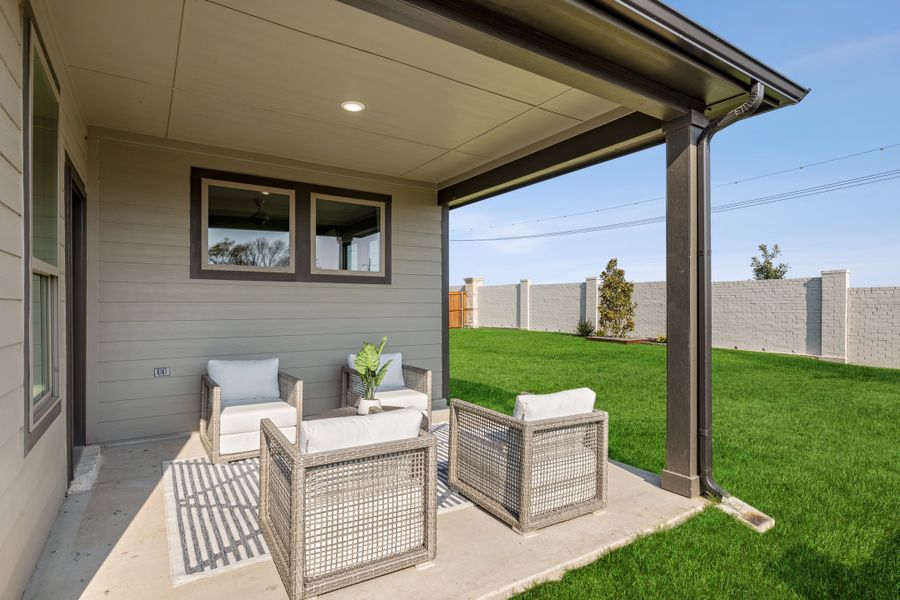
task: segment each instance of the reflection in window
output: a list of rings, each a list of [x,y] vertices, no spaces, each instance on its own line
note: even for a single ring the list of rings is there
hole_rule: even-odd
[[[58,136],[58,103],[49,77],[35,48],[32,59],[33,63],[31,117],[32,122],[31,135],[31,207],[32,229],[32,256],[52,266],[58,266],[58,218],[57,195],[59,161]]]
[[[382,208],[378,204],[360,201],[323,199],[314,197],[315,207],[315,269],[320,270],[329,270],[377,273],[381,271],[381,250]]]
[[[207,190],[207,264],[238,267],[289,270],[291,266],[291,194],[272,191],[226,185],[217,185],[209,183]]]
[[[45,275],[32,274],[32,289],[31,330],[30,334],[31,346],[31,369],[32,403],[36,407],[51,391],[51,315],[50,304],[51,298],[50,277]]]

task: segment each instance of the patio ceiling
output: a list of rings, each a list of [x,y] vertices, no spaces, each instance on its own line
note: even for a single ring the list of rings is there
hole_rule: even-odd
[[[79,104],[89,125],[178,140],[254,152],[440,184],[476,169],[503,162],[532,148],[568,138],[634,112],[621,105],[333,0],[249,0],[89,1],[48,0]],[[340,103],[350,99],[363,101],[368,108],[359,114],[342,111]]]

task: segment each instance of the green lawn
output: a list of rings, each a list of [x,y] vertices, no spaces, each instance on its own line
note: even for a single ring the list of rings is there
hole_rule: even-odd
[[[777,519],[775,529],[760,536],[718,510],[707,510],[677,528],[646,537],[554,582],[535,587],[521,596],[528,599],[547,598],[900,598],[900,371],[835,364],[797,357],[716,349],[713,354],[715,468],[717,480],[727,490]],[[598,407],[610,413],[610,457],[658,473],[664,465],[665,403],[665,347],[588,342],[570,335],[506,330],[451,330],[451,395],[511,413],[516,393],[523,390],[540,393],[587,385],[598,393]]]

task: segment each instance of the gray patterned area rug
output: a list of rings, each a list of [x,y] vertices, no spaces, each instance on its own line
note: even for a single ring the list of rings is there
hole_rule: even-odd
[[[203,458],[168,461],[163,464],[166,523],[173,585],[177,586],[270,559],[268,550],[259,527],[257,516],[259,496],[257,459],[216,465]],[[430,428],[438,442],[437,460],[438,467],[437,497],[439,514],[471,506],[471,502],[451,490],[447,484],[448,462],[449,424],[441,423]]]

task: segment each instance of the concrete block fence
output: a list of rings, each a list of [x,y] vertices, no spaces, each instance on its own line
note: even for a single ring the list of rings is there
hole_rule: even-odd
[[[713,344],[717,347],[807,355],[835,361],[900,369],[900,287],[866,288],[849,288],[849,272],[845,270],[822,271],[821,277],[760,281],[729,281],[713,283]],[[489,286],[479,277],[464,279],[467,299],[466,327],[498,327],[560,332],[573,332],[578,321],[583,319],[596,323],[600,279],[590,276],[583,282],[555,284],[536,284],[526,278],[515,284]],[[636,282],[632,299],[636,304],[634,337],[666,336],[666,282]]]

